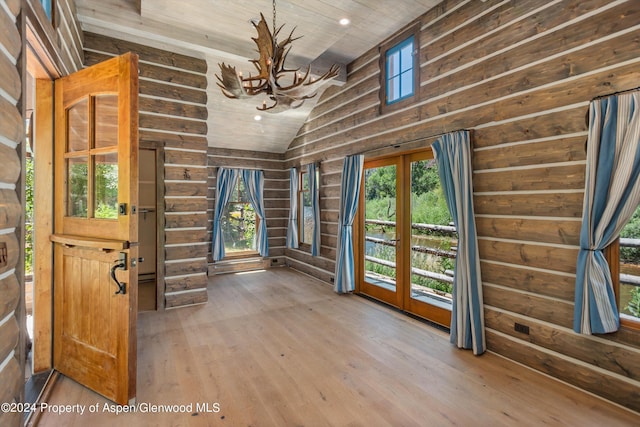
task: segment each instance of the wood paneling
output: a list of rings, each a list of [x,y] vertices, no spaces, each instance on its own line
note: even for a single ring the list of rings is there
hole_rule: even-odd
[[[206,289],[203,289],[192,292],[182,293],[166,293],[166,309],[187,306],[206,303],[208,301],[208,297]]]
[[[627,407],[637,412],[640,411],[640,390],[637,386],[635,381],[630,380],[622,381],[616,376],[608,374],[606,370],[600,370],[590,369],[583,365],[576,365],[575,361],[559,355],[563,353],[544,350],[539,347],[525,345],[519,340],[511,338],[489,329],[486,334],[487,345],[495,351],[511,359],[581,388]]]
[[[488,328],[528,341],[533,344],[555,351],[584,362],[589,363],[611,372],[637,380],[640,379],[640,351],[619,346],[597,337],[584,337],[576,334],[570,329],[563,329],[552,327],[545,323],[538,322],[528,318],[509,313],[496,311],[490,308],[485,311],[485,320]],[[515,322],[524,323],[529,326],[529,334],[525,335],[515,331],[513,326]]]
[[[549,271],[547,272],[529,269],[517,264],[511,265],[506,265],[499,263],[491,263],[483,260],[481,263],[481,275],[484,282],[512,288],[544,296],[562,299],[566,301],[573,301],[575,282],[575,275],[565,275]]]
[[[3,79],[0,79],[0,88],[4,91],[11,97],[16,100],[19,99],[21,90],[20,77],[17,69],[15,66],[6,55],[0,55],[0,75],[5,76]]]
[[[534,242],[543,242],[579,246],[579,234],[581,226],[581,221],[556,219],[551,220],[543,219],[526,218],[496,217],[476,217],[476,227],[480,233],[478,237],[491,237],[505,239],[523,240]]]
[[[576,261],[582,213],[586,154],[585,149],[588,105],[591,98],[638,86],[640,4],[631,1],[612,3],[607,0],[459,2],[445,1],[421,17],[421,103],[381,116],[376,99],[379,86],[378,47],[373,48],[349,65],[349,81],[341,88],[333,88],[321,98],[285,154],[286,167],[321,161],[322,257],[314,258],[301,251],[285,250],[290,265],[329,282],[331,270],[326,262],[335,255],[342,158],[365,150],[372,156],[389,152],[391,146],[418,139],[414,144],[430,145],[434,135],[463,128],[473,130],[474,201],[485,299],[489,312],[489,349],[637,410],[636,394],[640,386],[634,361],[639,334],[624,330],[617,334],[596,339],[572,334]],[[515,320],[536,326],[534,352],[512,328]],[[578,355],[588,348],[594,350],[588,358]],[[605,385],[601,392],[596,385],[601,379]]]
[[[578,248],[569,248],[530,244],[507,241],[490,240],[486,238],[483,238],[478,240],[478,247],[480,255],[482,259],[490,260],[531,267],[553,270],[568,273],[575,273]]]
[[[86,61],[90,63],[128,51],[134,52],[140,56],[140,98],[139,109],[140,141],[163,149],[163,181],[157,184],[164,186],[164,232],[166,244],[180,244],[206,241],[207,177],[207,126],[206,61],[138,44],[99,35],[87,33],[85,37]],[[183,282],[183,287],[193,288],[196,284],[204,289],[207,285],[201,281],[193,282],[189,276],[207,273],[206,263],[190,261],[194,252],[201,256],[202,246],[195,245],[190,250],[167,248],[164,270],[161,274],[174,285],[165,288],[165,307],[176,307],[182,304],[194,304],[190,300],[170,295],[180,290]],[[198,302],[206,302],[206,291],[197,293]]]
[[[16,357],[12,357],[4,368],[0,372],[0,376],[3,385],[0,389],[0,402],[11,404],[22,402],[21,395],[24,385],[24,369],[22,369]],[[23,425],[23,413],[20,411],[11,412],[3,411],[0,414],[0,423],[4,426],[18,427]]]
[[[2,299],[0,303],[0,318],[3,319],[16,310],[20,299],[20,285],[15,275],[10,275],[7,277],[0,280],[0,295],[2,295]]]
[[[17,227],[20,221],[21,215],[21,205],[18,199],[16,192],[12,190],[0,189],[0,229]],[[7,159],[6,167],[12,168],[16,165],[11,164],[9,159]],[[11,157],[12,161],[16,161],[18,160]]]
[[[197,274],[199,275],[189,276],[190,277],[175,279],[177,278],[169,278],[165,280],[165,288],[168,293],[187,290],[195,289],[206,288],[207,284],[207,274]]]

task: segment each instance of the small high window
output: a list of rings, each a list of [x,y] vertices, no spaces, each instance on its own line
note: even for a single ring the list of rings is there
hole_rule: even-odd
[[[404,33],[382,46],[380,59],[381,71],[381,112],[383,113],[390,109],[400,108],[408,103],[415,102],[419,93],[419,52],[418,29],[414,29],[409,32]]]
[[[47,16],[52,23],[53,21],[54,0],[40,0],[41,5],[42,5]]]
[[[386,98],[385,102],[389,104],[397,102],[408,97],[413,96],[414,92],[414,81],[413,74],[414,70],[413,61],[414,39],[412,35],[400,43],[387,51],[386,56]]]

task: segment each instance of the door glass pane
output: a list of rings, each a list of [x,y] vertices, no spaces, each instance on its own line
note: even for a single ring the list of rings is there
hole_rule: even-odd
[[[396,218],[396,165],[391,165],[375,168],[365,169],[364,191],[365,204],[365,281],[372,284],[394,291],[396,287],[396,245],[397,241]]]
[[[94,156],[94,217],[101,219],[118,219],[118,157],[117,153],[110,153],[108,154]]]
[[[67,216],[87,218],[88,200],[87,196],[88,190],[88,168],[87,157],[81,157],[79,158],[71,158],[67,159],[67,174],[68,178],[67,193]]]
[[[100,95],[95,97],[95,114],[96,118],[95,127],[95,148],[117,146],[118,126],[118,99],[117,95]]]
[[[411,257],[411,297],[444,308],[451,309],[451,295],[457,243],[457,234],[452,224],[444,193],[440,183],[436,161],[431,159],[411,162]]]
[[[88,128],[89,121],[88,98],[83,98],[82,100],[74,104],[67,110],[68,126],[68,141],[67,152],[74,152],[88,150],[89,148]]]

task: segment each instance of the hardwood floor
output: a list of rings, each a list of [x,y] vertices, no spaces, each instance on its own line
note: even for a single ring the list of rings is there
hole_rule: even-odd
[[[448,335],[419,321],[357,296],[336,294],[327,285],[293,270],[279,268],[256,273],[220,275],[209,279],[209,303],[203,305],[162,312],[139,313],[138,405],[145,411],[117,415],[104,410],[109,403],[103,398],[66,378],[59,380],[39,421],[39,426],[276,426],[527,426],[550,425],[585,426],[638,426],[640,416],[490,353],[476,358],[470,351],[458,350],[448,342]],[[56,414],[51,410],[63,405],[85,405],[85,414],[70,413]],[[163,412],[151,405],[186,405],[181,413]],[[207,402],[210,412],[202,411]]]

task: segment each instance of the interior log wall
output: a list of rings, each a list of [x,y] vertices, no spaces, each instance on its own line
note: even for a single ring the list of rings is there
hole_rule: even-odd
[[[0,50],[0,99],[0,162],[1,166],[0,171],[0,385],[0,402],[16,403],[21,402],[24,386],[24,352],[19,347],[21,328],[18,324],[24,324],[24,314],[20,307],[22,303],[21,295],[24,284],[23,270],[18,264],[25,244],[21,243],[22,217],[21,192],[19,182],[21,174],[23,131],[24,127],[21,108],[22,94],[21,74],[23,70],[22,59],[21,27],[19,17],[21,10],[21,0],[0,0]],[[20,426],[21,414],[2,411],[0,415],[0,425]]]
[[[164,184],[164,211],[158,219],[158,224],[163,224],[164,271],[157,271],[159,281],[164,284],[164,305],[168,308],[207,302],[207,146],[207,94],[206,61],[165,51],[90,33],[85,33],[85,49],[86,65],[91,65],[113,56],[131,51],[139,55],[140,63],[139,133],[141,147],[155,148],[164,154],[164,182],[158,185]]]
[[[341,169],[344,156],[424,137],[425,147],[434,141],[429,136],[464,128],[474,130],[473,181],[489,350],[498,353],[640,412],[640,335],[627,329],[608,336],[583,336],[572,332],[574,283],[582,207],[585,167],[586,116],[591,98],[639,86],[640,78],[640,5],[637,1],[579,0],[478,1],[447,0],[415,21],[421,25],[419,54],[421,66],[420,103],[381,116],[379,112],[379,55],[377,46],[349,65],[346,86],[328,89],[286,152],[286,167],[321,161],[322,256],[313,258],[305,250],[285,250],[290,265],[328,281],[334,274]],[[515,321],[530,326],[530,335],[513,331]]]

